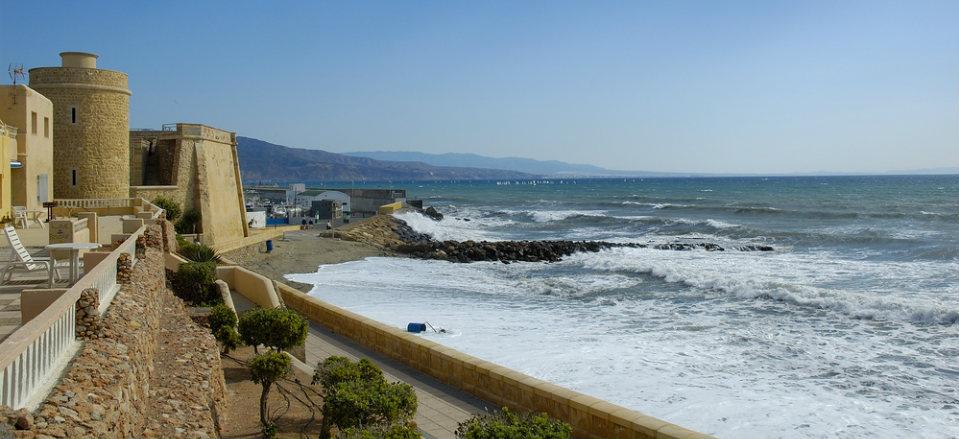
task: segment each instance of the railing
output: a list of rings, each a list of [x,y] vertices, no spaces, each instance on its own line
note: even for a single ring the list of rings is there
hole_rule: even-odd
[[[16,409],[36,407],[46,395],[72,357],[77,345],[75,337],[75,305],[83,290],[96,287],[99,291],[100,307],[98,311],[103,316],[119,289],[117,282],[117,261],[122,253],[130,254],[131,262],[136,263],[136,240],[146,229],[142,226],[42,312],[7,337],[0,345],[0,403]]]
[[[141,207],[143,210],[151,213],[151,218],[156,219],[165,214],[164,210],[153,204],[149,200],[138,198],[95,199],[57,199],[57,208],[78,209],[88,209],[92,211],[99,209],[107,209],[130,208],[132,213],[135,207]]]
[[[56,202],[58,203],[57,207],[78,208],[87,208],[91,209],[104,208],[122,208],[127,207],[132,208],[134,205],[134,198],[118,198],[114,199],[57,199]]]

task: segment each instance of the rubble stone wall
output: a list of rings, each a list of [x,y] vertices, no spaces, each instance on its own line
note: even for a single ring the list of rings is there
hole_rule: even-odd
[[[86,341],[52,391],[35,412],[12,412],[8,407],[0,406],[0,438],[7,432],[14,437],[96,438],[167,437],[218,438],[217,412],[224,401],[224,384],[217,346],[209,331],[192,323],[184,306],[166,287],[162,253],[149,247],[145,258],[133,268],[131,282],[120,289],[104,317],[100,337]]]

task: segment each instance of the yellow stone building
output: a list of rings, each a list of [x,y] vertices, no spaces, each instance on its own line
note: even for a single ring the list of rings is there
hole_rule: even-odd
[[[4,190],[3,194],[10,194],[8,202],[13,206],[22,206],[32,211],[42,211],[42,203],[54,199],[54,193],[51,186],[53,171],[53,126],[54,118],[52,101],[26,85],[0,85],[0,121],[17,128],[16,142],[10,149],[12,168],[6,181],[11,187],[11,193]]]
[[[11,189],[11,181],[10,174],[11,170],[10,161],[15,155],[18,132],[16,127],[0,122],[0,158],[4,159],[0,161],[0,220],[5,221],[9,220],[12,216],[11,199],[10,195]]]
[[[60,56],[63,64],[59,67],[42,67],[29,70],[30,86],[53,102],[53,139],[54,192],[59,199],[129,198],[129,101],[131,93],[128,87],[128,79],[125,73],[97,68],[97,55],[83,52],[62,52]]]
[[[10,217],[10,202],[36,210],[56,193],[56,199],[121,199],[141,197],[152,201],[161,195],[180,203],[184,210],[195,209],[201,213],[200,233],[205,244],[216,245],[243,238],[249,234],[237,155],[235,133],[199,124],[182,123],[166,125],[160,130],[129,130],[130,92],[126,73],[96,68],[98,55],[82,52],[61,52],[61,67],[40,67],[29,70],[30,86],[4,86],[10,98],[0,102],[19,128],[21,147],[13,146],[11,158],[0,166],[0,218]],[[10,161],[23,164],[24,168],[9,170]],[[13,196],[8,196],[11,179],[14,185]],[[16,105],[8,105],[8,101],[15,98]]]
[[[185,209],[196,209],[201,213],[202,241],[211,245],[223,243],[242,238],[249,234],[239,168],[235,133],[200,124],[178,123],[163,126],[161,130],[135,130],[130,132],[130,142],[131,196],[152,200],[162,196],[177,202]]]

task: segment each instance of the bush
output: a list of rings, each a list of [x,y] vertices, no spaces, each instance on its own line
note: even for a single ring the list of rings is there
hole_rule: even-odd
[[[328,419],[328,423],[342,429],[367,425],[392,425],[398,422],[406,422],[412,419],[415,414],[417,403],[417,398],[411,385],[404,383],[389,383],[384,379],[372,381],[348,381],[339,383],[332,389],[326,389],[327,394],[324,398],[323,420]]]
[[[185,259],[196,262],[211,262],[220,263],[220,257],[215,250],[205,244],[187,242],[180,245],[179,252]]]
[[[238,320],[234,311],[225,305],[221,304],[212,308],[209,318],[209,323],[211,331],[222,349],[222,353],[228,353],[239,347],[241,341],[236,328]]]
[[[343,439],[420,439],[421,436],[415,423],[408,423],[399,425],[387,426],[381,426],[365,428],[346,428],[340,436]]]
[[[355,363],[344,357],[328,357],[314,372],[313,384],[320,383],[324,389],[323,424],[321,428],[321,437],[330,438],[330,431],[334,425],[344,431],[364,426],[378,426],[370,431],[351,430],[357,438],[369,437],[387,437],[404,438],[402,429],[393,430],[395,426],[409,425],[416,411],[417,399],[412,387],[407,384],[387,382],[381,370],[369,360],[363,359]],[[384,436],[391,431],[397,436]]]
[[[331,356],[320,363],[314,373],[312,384],[319,384],[325,389],[332,389],[339,383],[351,381],[372,381],[385,380],[382,372],[377,366],[367,359],[361,359],[355,363],[346,357],[338,356]]]
[[[464,439],[569,439],[571,435],[571,428],[569,424],[553,419],[544,414],[532,415],[518,415],[511,412],[506,408],[502,408],[502,412],[496,414],[476,416],[460,424],[456,432],[456,437]]]
[[[220,303],[222,299],[215,285],[216,278],[215,274],[216,264],[212,262],[187,262],[180,264],[179,268],[173,277],[172,282],[173,290],[178,297],[195,306],[214,305]]]
[[[177,233],[186,234],[192,234],[197,232],[197,227],[200,223],[202,218],[200,212],[195,209],[189,209],[184,212],[177,222],[175,222],[174,226]]]
[[[308,322],[295,312],[287,308],[255,308],[244,313],[240,317],[238,326],[241,340],[247,344],[255,347],[262,345],[277,350],[285,350],[304,343],[307,335]]]
[[[260,421],[265,433],[273,425],[268,418],[268,400],[269,394],[272,384],[290,374],[291,370],[291,361],[288,356],[280,352],[268,352],[255,356],[249,363],[252,381],[262,386],[260,402]]]
[[[236,349],[241,345],[241,339],[235,327],[224,326],[214,331],[213,334],[215,338],[220,345],[222,354],[227,354]]]
[[[182,211],[180,205],[175,201],[171,199],[161,196],[156,198],[151,202],[156,206],[165,210],[165,215],[166,219],[172,222],[177,220],[180,215]]]

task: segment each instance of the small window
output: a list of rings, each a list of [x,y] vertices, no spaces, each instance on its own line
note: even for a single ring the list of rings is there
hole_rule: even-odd
[[[31,131],[33,135],[37,134],[38,128],[37,129],[38,123],[38,117],[36,112],[31,112]]]
[[[50,137],[49,132],[50,127],[49,124],[49,117],[44,117],[44,137],[48,138]]]
[[[71,123],[76,124],[77,122],[77,108],[75,107],[71,107]]]
[[[77,185],[77,172],[74,168],[74,170],[72,170],[72,185],[75,186]]]

